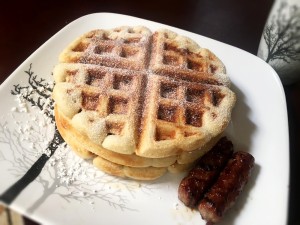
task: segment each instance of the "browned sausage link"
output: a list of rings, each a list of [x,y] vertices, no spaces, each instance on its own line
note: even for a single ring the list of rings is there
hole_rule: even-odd
[[[244,152],[235,152],[224,169],[221,173],[216,182],[204,196],[204,197],[200,202],[198,209],[203,219],[211,223],[215,223],[219,222],[225,212],[232,206],[242,190],[244,186],[247,182],[254,164],[254,158],[251,154]]]
[[[178,198],[187,206],[192,208],[196,207],[206,191],[212,184],[216,179],[220,172],[224,167],[233,153],[233,144],[226,137],[222,137],[215,146],[198,161],[196,165],[189,173],[181,182],[179,186],[178,193]]]

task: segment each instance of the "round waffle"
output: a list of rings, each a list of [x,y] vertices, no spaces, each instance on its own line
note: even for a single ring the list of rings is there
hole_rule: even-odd
[[[195,42],[188,38],[167,30],[160,30],[153,33],[145,27],[120,27],[109,30],[95,30],[83,35],[70,44],[60,55],[60,62],[55,68],[53,72],[56,84],[53,91],[53,97],[56,103],[55,115],[58,129],[67,143],[82,157],[95,157],[94,162],[96,166],[111,174],[139,179],[154,179],[169,170],[187,167],[209,150],[229,123],[232,109],[235,102],[235,95],[229,88],[229,79],[225,72],[225,68],[221,61],[211,52],[198,46]],[[148,178],[144,178],[140,175],[145,173],[146,168],[149,174]]]

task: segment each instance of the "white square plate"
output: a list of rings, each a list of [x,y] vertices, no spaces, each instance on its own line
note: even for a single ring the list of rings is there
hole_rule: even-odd
[[[54,122],[38,107],[44,104],[53,104],[48,100],[49,90],[53,84],[51,72],[58,60],[58,56],[67,44],[80,35],[90,30],[100,28],[112,28],[123,25],[144,25],[153,30],[160,28],[167,28],[193,39],[201,46],[210,49],[223,61],[232,82],[232,89],[237,95],[237,103],[234,109],[231,123],[226,132],[228,136],[233,142],[236,150],[244,150],[250,152],[257,160],[251,179],[234,207],[226,214],[222,224],[263,225],[267,224],[278,225],[286,224],[287,216],[289,173],[289,147],[287,115],[284,91],[276,73],[269,65],[255,56],[239,49],[211,39],[179,29],[161,24],[133,17],[108,13],[98,13],[82,17],[69,24],[51,38],[22,63],[0,87],[1,105],[0,128],[0,194],[6,190],[24,174],[52,142],[54,131]],[[168,174],[153,182],[139,182],[120,179],[104,174],[93,167],[89,162],[81,160],[59,142],[56,151],[47,163],[38,178],[25,188],[13,202],[10,207],[44,224],[66,225],[101,224],[142,224],[146,225],[161,224],[167,225],[182,224],[205,224],[198,212],[189,210],[177,199],[177,187],[183,175]]]

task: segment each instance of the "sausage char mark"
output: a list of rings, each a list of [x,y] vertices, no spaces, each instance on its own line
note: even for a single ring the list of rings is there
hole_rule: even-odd
[[[202,157],[200,159],[195,166],[181,182],[178,189],[178,198],[187,206],[193,208],[197,207],[198,203],[205,193],[211,186],[215,182],[221,171],[224,167],[233,153],[233,144],[226,137],[222,137],[218,142],[211,150]]]
[[[232,157],[227,164],[216,181],[204,196],[204,197],[200,202],[198,209],[203,219],[210,223],[216,223],[220,221],[224,214],[235,202],[237,198],[240,194],[244,186],[248,181],[252,169],[254,165],[254,157],[250,154],[246,152],[239,151],[234,153]]]

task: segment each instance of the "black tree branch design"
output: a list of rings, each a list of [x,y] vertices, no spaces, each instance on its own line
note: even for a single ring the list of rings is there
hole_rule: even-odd
[[[32,70],[32,64],[30,64],[28,71],[24,71],[28,76],[28,81],[29,85],[27,86],[20,86],[20,84],[14,85],[14,89],[10,91],[12,95],[20,95],[20,97],[24,99],[28,102],[34,107],[38,107],[48,118],[50,118],[52,123],[54,122],[54,118],[53,111],[54,107],[53,100],[51,97],[52,90],[53,88],[53,84],[51,84],[47,83],[45,79],[41,78],[39,80]]]
[[[300,15],[299,17],[300,12],[299,8],[295,5],[289,6],[286,2],[282,2],[278,10],[276,17],[273,17],[270,23],[265,28],[263,36],[265,41],[267,45],[267,57],[265,61],[268,63],[275,60],[282,60],[287,63],[294,61],[300,60],[299,53],[300,55]]]
[[[32,70],[32,64],[30,64],[28,71],[24,71],[28,76],[28,80],[29,86],[22,87],[20,84],[14,85],[14,89],[11,92],[12,95],[19,95],[23,99],[30,103],[32,107],[37,107],[49,118],[51,123],[54,123],[54,117],[53,113],[54,107],[54,102],[52,98],[51,99],[51,94],[53,89],[53,85],[46,82],[46,80],[42,78],[38,79]],[[48,154],[43,157],[49,158],[53,155],[55,151],[64,141],[61,136],[57,129],[55,124],[55,131],[54,136],[52,140],[46,150],[48,150]]]
[[[51,94],[53,86],[48,84],[45,79],[41,78],[39,80],[32,70],[32,63],[28,70],[24,71],[28,76],[28,86],[20,86],[20,84],[14,85],[14,88],[11,92],[12,95],[18,95],[21,103],[24,104],[24,100],[30,103],[32,107],[37,107],[49,118],[51,123],[55,122],[54,121],[53,108],[53,101],[51,98]],[[7,204],[10,204],[21,192],[29,184],[38,177],[44,167],[46,163],[60,145],[64,142],[55,125],[55,132],[52,140],[48,146],[46,150],[28,170],[23,177],[22,177],[4,193],[0,197],[1,200]],[[25,104],[24,106],[26,108]]]

